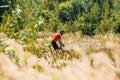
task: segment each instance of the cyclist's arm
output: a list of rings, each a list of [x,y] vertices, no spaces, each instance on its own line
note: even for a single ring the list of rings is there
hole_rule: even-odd
[[[59,44],[64,46],[63,41],[62,43],[61,39],[58,40]]]

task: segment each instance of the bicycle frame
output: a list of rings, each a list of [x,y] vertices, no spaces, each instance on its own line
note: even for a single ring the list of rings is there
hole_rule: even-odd
[[[54,50],[52,45],[49,45],[50,51],[52,53],[56,52],[61,53],[65,54],[63,53],[65,52],[69,53],[69,51],[63,49],[64,46],[62,45],[60,45],[59,49],[55,51],[56,50]]]

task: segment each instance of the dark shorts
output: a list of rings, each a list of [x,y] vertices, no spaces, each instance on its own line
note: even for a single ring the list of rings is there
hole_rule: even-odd
[[[59,49],[58,44],[57,46],[56,42],[52,41],[52,45],[54,49],[55,50]]]

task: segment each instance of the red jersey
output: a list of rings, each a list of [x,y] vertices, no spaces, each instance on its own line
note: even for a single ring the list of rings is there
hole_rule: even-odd
[[[59,33],[55,35],[52,41],[56,42],[57,41],[61,38],[61,37],[60,33]]]

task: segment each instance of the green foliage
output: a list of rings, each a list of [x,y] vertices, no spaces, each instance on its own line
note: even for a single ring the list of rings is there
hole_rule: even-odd
[[[51,21],[52,30],[55,32],[57,32],[58,28],[59,25],[57,24],[59,24],[57,18],[53,18]]]
[[[94,3],[91,9],[91,14],[90,12],[91,18],[91,22],[94,24],[98,24],[100,20],[100,16],[99,18],[100,14],[100,8],[98,4],[96,3]]]
[[[73,15],[72,17],[73,11],[71,10],[73,10],[71,6],[70,7],[70,2],[63,2],[65,3],[61,3],[59,6],[59,19],[64,23],[67,21],[73,20],[72,19]]]
[[[15,38],[18,42],[27,46],[26,49],[31,52],[35,54],[38,54],[39,50],[35,45],[35,41],[37,37],[36,34],[39,32],[44,31],[49,32],[47,31],[56,32],[60,30],[60,29],[64,29],[68,32],[74,32],[79,31],[84,35],[88,35],[90,36],[101,33],[106,33],[112,31],[117,32],[115,33],[120,33],[120,25],[119,21],[120,11],[120,4],[119,6],[120,1],[118,0],[102,0],[104,1],[96,0],[11,0],[10,7],[10,11],[1,14],[0,16],[3,19],[0,25],[0,31],[6,34],[7,34],[7,36],[11,38]],[[0,6],[4,4],[8,4],[8,0],[2,0],[0,4]]]
[[[10,0],[1,0],[0,2],[0,6],[3,5],[7,5],[9,1]]]
[[[60,2],[64,2],[69,0],[55,0],[58,1],[60,4]]]
[[[6,35],[2,33],[0,33],[0,52],[3,52],[5,55],[11,59],[11,61],[17,64],[19,64],[19,57],[17,55],[15,48],[14,48],[11,46],[5,43],[5,41]]]
[[[52,31],[56,32],[62,28],[62,29],[66,29],[66,31],[73,32],[80,30],[83,34],[88,35],[93,35],[99,33],[105,33],[111,31],[119,32],[119,26],[117,27],[119,19],[118,21],[117,17],[119,16],[120,9],[119,0],[114,1],[108,0],[102,0],[104,1],[96,0],[90,0],[92,1],[86,0],[50,0],[43,1],[37,0],[19,0],[21,1],[16,0],[12,0],[11,7],[11,14],[8,13],[3,15],[3,21],[1,30],[4,30],[1,32],[3,32],[7,33],[10,37],[21,30],[30,29],[34,30],[33,33],[34,33],[36,29],[36,32],[44,31]],[[38,24],[38,23],[42,18],[43,23],[42,24]],[[34,27],[37,23],[37,27],[34,28]],[[83,19],[80,19],[81,18]],[[7,23],[9,24],[6,24]],[[49,30],[48,29],[49,27]]]
[[[5,11],[8,11],[10,9],[7,7],[1,7],[1,6],[8,5],[9,4],[9,0],[1,0],[0,2],[0,23],[2,21],[2,17],[1,17]]]
[[[119,22],[117,26],[115,26],[114,30],[116,33],[120,33],[120,24]]]
[[[80,1],[78,0],[73,0],[71,3],[73,10],[73,14],[76,18],[78,14],[82,15],[85,11],[85,10]]]
[[[82,33],[83,34],[91,36],[95,34],[95,32],[96,26],[88,24],[87,24],[83,26],[82,25],[80,29]]]
[[[51,1],[50,3],[49,1],[49,10],[54,10],[56,5],[55,6],[55,1]]]
[[[72,24],[77,17],[78,14],[82,15],[82,14],[84,11],[84,9],[80,3],[80,1],[78,0],[74,0],[70,2],[70,1],[65,2],[60,4],[59,7],[59,15],[58,15],[60,20],[64,23],[69,21],[71,24]]]

